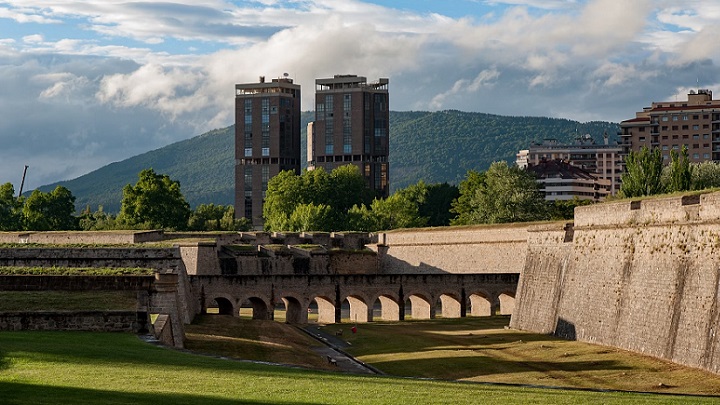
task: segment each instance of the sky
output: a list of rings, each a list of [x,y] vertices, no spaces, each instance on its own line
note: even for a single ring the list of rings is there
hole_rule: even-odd
[[[234,84],[257,82],[260,75],[270,79],[288,74],[302,89],[302,110],[313,110],[314,79],[354,73],[372,80],[389,77],[390,108],[395,111],[452,109],[515,116],[546,116],[582,121],[623,121],[654,101],[683,100],[690,89],[705,88],[720,94],[720,0],[325,0],[177,0],[149,1],[127,0],[0,0],[0,183],[12,182],[18,192],[24,165],[29,165],[25,191],[56,181],[73,179],[103,166],[234,123]]]

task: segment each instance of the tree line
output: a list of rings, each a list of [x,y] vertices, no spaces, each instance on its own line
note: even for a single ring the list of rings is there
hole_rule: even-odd
[[[370,189],[356,165],[346,165],[327,172],[321,168],[296,174],[291,171],[283,171],[269,181],[263,208],[263,217],[266,231],[375,231],[405,228],[572,219],[575,207],[593,203],[587,200],[546,201],[538,183],[532,173],[503,161],[492,163],[485,172],[469,170],[458,186],[446,183],[426,184],[423,180],[399,190],[386,198],[380,198]],[[88,206],[75,217],[75,198],[67,188],[60,186],[50,192],[33,191],[28,197],[16,197],[12,183],[0,184],[0,231],[155,229],[205,231],[238,231],[251,229],[250,221],[244,218],[237,219],[232,205],[201,204],[193,211],[182,194],[179,183],[150,169],[139,172],[137,184],[124,186],[120,212],[116,215],[104,212],[102,206],[93,212]],[[672,192],[720,187],[720,165],[712,162],[689,163],[687,148],[671,152],[669,165],[664,166],[660,149],[644,149],[628,154],[619,197],[627,198]]]
[[[690,164],[687,147],[683,146],[679,151],[671,150],[669,164],[665,165],[661,150],[657,148],[649,149],[645,147],[636,152],[630,152],[626,159],[626,170],[623,176],[619,197],[628,198],[678,192],[702,190],[720,187],[720,165],[711,161]]]
[[[234,218],[234,208],[229,205],[202,204],[192,211],[181,192],[179,182],[171,180],[169,176],[155,173],[151,168],[140,172],[138,181],[134,186],[129,184],[124,187],[120,213],[116,215],[105,212],[101,206],[93,213],[88,206],[75,217],[75,198],[67,188],[58,185],[52,192],[33,191],[28,197],[20,196],[16,198],[14,188],[11,183],[0,184],[0,231],[31,231],[153,229],[204,231],[229,230],[250,230],[250,225],[247,220]]]

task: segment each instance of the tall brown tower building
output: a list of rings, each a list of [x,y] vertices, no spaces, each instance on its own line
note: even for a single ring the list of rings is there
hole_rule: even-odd
[[[389,109],[388,78],[381,78],[375,83],[368,83],[366,78],[354,75],[336,75],[332,78],[316,79],[315,114],[315,122],[308,124],[308,170],[321,166],[328,171],[343,165],[352,164],[358,166],[369,186],[377,192],[378,196],[387,197],[389,190]]]
[[[283,170],[292,170],[300,174],[300,109],[301,95],[300,86],[293,83],[293,79],[285,78],[274,79],[270,82],[266,82],[263,76],[258,83],[236,85],[235,131],[235,214],[237,218],[244,217],[250,219],[255,228],[261,228],[263,224],[262,215],[264,198],[269,179]]]
[[[631,151],[638,151],[644,146],[651,148],[660,148],[666,165],[670,160],[670,151],[675,150],[679,152],[683,146],[687,146],[691,163],[711,160],[720,162],[720,100],[713,100],[711,90],[701,89],[696,92],[691,90],[686,101],[660,102],[653,102],[651,106],[644,108],[642,112],[637,112],[635,118],[622,121],[620,134],[623,153],[627,154]]]

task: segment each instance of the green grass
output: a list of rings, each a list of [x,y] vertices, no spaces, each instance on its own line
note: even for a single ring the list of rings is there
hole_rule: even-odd
[[[0,275],[48,275],[57,276],[61,275],[66,276],[76,275],[81,276],[112,276],[131,275],[136,276],[149,275],[153,275],[156,270],[149,268],[94,268],[72,267],[42,267],[0,266]]]
[[[13,311],[93,311],[116,310],[137,310],[137,300],[136,293],[131,291],[81,291],[77,292],[71,291],[0,291],[0,312]]]
[[[527,384],[550,386],[713,395],[720,395],[720,376],[700,370],[614,348],[573,341],[561,340],[548,335],[536,334],[503,328],[510,321],[508,316],[397,322],[390,323],[376,322],[358,325],[358,333],[342,335],[352,346],[346,349],[349,353],[389,374],[401,376],[413,376],[484,382]],[[339,329],[348,329],[348,325],[337,324],[324,327],[330,334]]]
[[[4,404],[209,404],[429,404],[507,403],[598,404],[667,404],[686,403],[689,398],[638,394],[549,390],[532,388],[347,375],[339,373],[327,373],[225,360],[200,356],[147,344],[129,334],[73,332],[0,332],[0,401]],[[694,403],[714,403],[714,398],[691,398]]]

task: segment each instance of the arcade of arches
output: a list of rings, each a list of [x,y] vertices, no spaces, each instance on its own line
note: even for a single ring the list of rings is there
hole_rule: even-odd
[[[266,298],[254,296],[246,298],[235,298],[225,295],[208,297],[207,308],[217,308],[218,314],[240,316],[242,312],[253,319],[272,320],[276,310],[285,311],[285,322],[303,324],[301,323],[315,322],[325,324],[344,322],[362,323],[376,321],[399,321],[409,319],[417,320],[432,319],[437,317],[448,318],[458,318],[468,316],[510,315],[514,306],[514,291],[507,291],[491,294],[479,290],[466,295],[464,301],[458,294],[446,293],[436,296],[420,292],[407,294],[402,301],[397,294],[388,293],[375,296],[350,295],[343,297],[338,306],[334,297],[317,295],[309,299],[301,299],[291,296],[282,297],[273,304]]]

